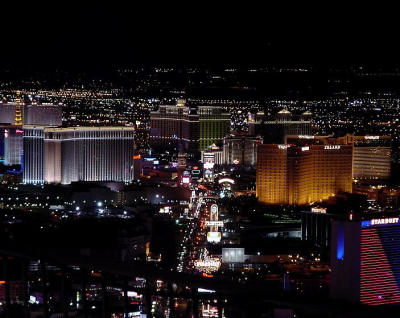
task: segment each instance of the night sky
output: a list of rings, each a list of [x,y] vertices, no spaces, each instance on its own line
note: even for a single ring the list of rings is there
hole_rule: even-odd
[[[279,8],[233,2],[217,6],[204,2],[196,2],[197,6],[189,6],[189,2],[177,4],[159,4],[155,2],[132,6],[120,5],[110,1],[102,5],[100,1],[93,6],[67,2],[55,5],[11,4],[2,9],[0,22],[1,42],[0,64],[3,68],[24,67],[106,67],[118,65],[152,64],[157,63],[198,64],[275,64],[279,63],[288,64],[305,63],[330,65],[348,63],[364,63],[373,65],[398,64],[400,53],[397,19],[375,9],[367,13],[345,7],[316,7],[320,12],[310,11],[314,8],[293,8],[288,3]]]

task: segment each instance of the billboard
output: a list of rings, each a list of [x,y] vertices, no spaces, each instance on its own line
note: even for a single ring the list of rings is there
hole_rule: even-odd
[[[244,263],[244,248],[223,248],[222,251],[222,263]]]
[[[219,232],[208,232],[207,235],[207,241],[211,243],[219,243],[221,240],[221,233]]]

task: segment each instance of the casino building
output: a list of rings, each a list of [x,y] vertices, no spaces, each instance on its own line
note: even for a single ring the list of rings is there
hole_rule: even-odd
[[[367,136],[351,136],[354,145],[353,160],[353,178],[360,180],[369,180],[373,179],[384,180],[391,178],[391,136]]]
[[[188,151],[190,153],[198,153],[214,143],[219,143],[230,132],[230,114],[225,112],[221,106],[200,106],[194,107],[188,106],[184,100],[178,100],[177,105],[160,105],[158,110],[150,113],[151,126],[150,137],[151,146],[156,149],[160,149],[164,150],[169,147],[175,147],[180,150]]]
[[[37,104],[35,103],[27,104],[20,100],[20,105],[22,114],[22,118],[23,124],[28,125],[56,126],[62,126],[62,105],[57,105],[49,103]],[[15,125],[16,110],[18,106],[16,102],[4,103],[0,103],[0,123],[6,124]]]
[[[258,136],[253,137],[253,136],[240,135],[236,134],[236,135],[231,134],[231,135],[225,137],[223,141],[223,148],[224,154],[225,164],[230,165],[238,164],[248,166],[255,166],[257,161],[257,146],[263,143],[262,137]]]
[[[29,125],[54,126],[62,126],[62,105],[56,105],[48,103],[45,104],[34,104],[26,105],[24,109],[25,111],[24,124]]]
[[[331,254],[331,297],[335,299],[370,305],[400,304],[400,220],[398,216],[360,221],[334,221],[332,225]]]
[[[20,126],[10,125],[5,126],[0,126],[0,130],[4,135],[4,164],[8,166],[15,165],[21,165],[21,159],[23,155],[23,131]]]
[[[273,118],[269,118],[264,112],[257,112],[249,121],[249,135],[259,135],[263,137],[264,143],[283,143],[286,135],[312,135],[312,128],[311,124],[312,114],[310,111],[306,111],[301,114],[293,114],[286,109],[283,109],[275,114]]]
[[[25,126],[23,139],[24,155],[24,167],[23,182],[35,184],[48,183],[58,183],[67,184],[78,181],[110,181],[129,182],[133,180],[134,140],[134,127],[82,127],[60,128],[33,126]]]
[[[294,205],[302,205],[325,200],[339,192],[352,192],[352,156],[353,146],[350,144],[344,144],[335,138],[329,139],[325,138],[306,145],[288,143],[286,144],[266,144],[258,146],[256,178],[256,194],[260,202],[265,204]]]
[[[179,100],[176,105],[160,105],[157,111],[152,111],[150,114],[151,127],[150,134],[150,144],[152,148],[159,149],[165,149],[169,147],[175,147],[180,150],[192,151],[196,151],[198,147],[199,132],[197,111],[194,108],[187,106],[184,100]]]

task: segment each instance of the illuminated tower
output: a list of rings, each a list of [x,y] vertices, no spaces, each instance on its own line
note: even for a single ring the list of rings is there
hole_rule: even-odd
[[[266,204],[279,204],[302,205],[322,200],[326,200],[340,192],[352,192],[352,156],[353,146],[349,144],[335,145],[337,144],[311,144],[308,146],[300,146],[289,144],[267,144],[258,146],[256,178],[256,194],[260,202]]]
[[[15,125],[18,126],[22,126],[23,122],[22,121],[21,101],[20,95],[20,91],[18,90],[16,93],[16,100],[15,117]]]
[[[210,231],[207,234],[207,241],[209,242],[213,242],[217,243],[220,242],[221,238],[221,234],[218,230],[218,228],[223,226],[223,222],[222,221],[218,221],[218,205],[214,203],[211,207],[210,212],[210,220],[205,222],[205,225],[210,227]]]

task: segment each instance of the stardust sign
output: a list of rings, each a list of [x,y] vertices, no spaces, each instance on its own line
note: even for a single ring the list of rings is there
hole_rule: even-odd
[[[399,217],[392,217],[394,218],[389,218],[373,219],[366,221],[362,221],[361,227],[365,227],[380,225],[383,225],[398,224],[400,219]]]
[[[375,225],[390,224],[394,224],[399,222],[399,218],[385,218],[383,219],[372,219],[371,221],[371,225]]]

